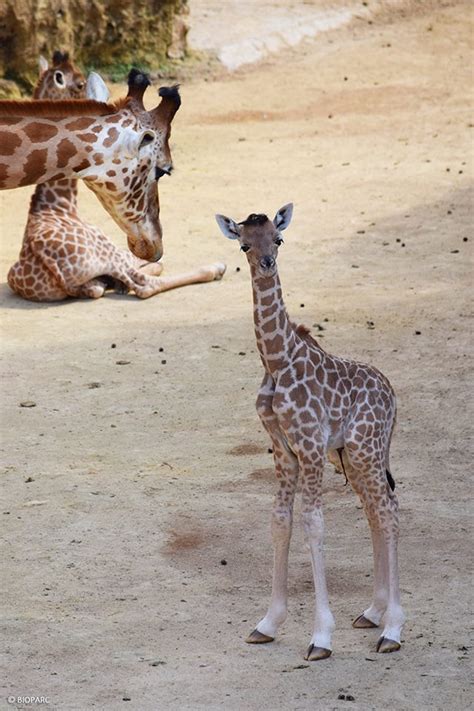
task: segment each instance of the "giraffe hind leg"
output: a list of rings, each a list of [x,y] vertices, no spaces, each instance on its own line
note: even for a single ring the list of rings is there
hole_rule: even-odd
[[[68,294],[52,273],[44,265],[41,259],[32,254],[25,259],[19,259],[11,268],[8,273],[7,281],[12,291],[27,300],[39,302],[50,302],[63,300],[67,298]]]
[[[374,588],[372,604],[354,621],[353,626],[357,628],[378,627],[383,621],[384,627],[377,648],[378,652],[391,652],[400,649],[400,635],[405,618],[400,602],[398,570],[398,501],[393,491],[387,469],[376,459],[372,461],[362,461],[352,450],[349,455],[347,469],[350,482],[362,501],[369,522],[372,539],[374,562]]]

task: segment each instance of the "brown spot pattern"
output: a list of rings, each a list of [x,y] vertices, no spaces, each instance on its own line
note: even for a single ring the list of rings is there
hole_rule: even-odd
[[[13,155],[16,150],[21,144],[21,139],[16,133],[8,131],[0,131],[0,155],[8,156]]]

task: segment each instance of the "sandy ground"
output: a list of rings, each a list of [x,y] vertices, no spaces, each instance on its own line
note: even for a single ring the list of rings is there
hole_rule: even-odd
[[[222,282],[186,288],[142,302],[132,296],[109,295],[98,301],[72,301],[55,305],[30,304],[9,293],[5,274],[19,251],[30,189],[2,193],[1,311],[2,321],[3,420],[2,424],[3,632],[5,641],[0,678],[0,709],[28,707],[6,701],[7,696],[48,696],[48,708],[61,710],[302,709],[468,709],[469,671],[470,550],[468,408],[469,301],[472,210],[470,200],[472,116],[469,2],[432,5],[429,13],[384,13],[369,23],[364,19],[266,59],[263,63],[213,81],[203,79],[182,87],[183,103],[173,129],[175,176],[160,183],[167,272],[171,273],[224,257],[229,269]],[[291,199],[296,210],[279,259],[287,306],[295,319],[325,327],[319,334],[328,350],[374,363],[389,376],[399,396],[399,423],[391,453],[401,506],[401,587],[407,619],[402,650],[390,656],[374,654],[377,631],[352,630],[351,621],[368,603],[371,593],[371,558],[368,528],[356,496],[328,466],[326,481],[326,555],[331,603],[337,624],[332,658],[309,665],[302,660],[311,634],[313,596],[310,563],[299,523],[295,527],[290,560],[290,614],[276,643],[253,648],[242,641],[264,612],[268,600],[272,560],[269,525],[273,486],[268,442],[253,408],[261,373],[252,327],[249,277],[243,255],[219,233],[212,216],[217,211],[242,219],[251,211],[273,212]],[[83,213],[122,245],[125,240],[90,192],[81,190]]]

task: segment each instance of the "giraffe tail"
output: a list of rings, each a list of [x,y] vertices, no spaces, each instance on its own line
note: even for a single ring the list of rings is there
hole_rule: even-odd
[[[387,467],[386,471],[386,475],[388,483],[392,491],[396,490],[395,489],[395,482],[390,472]]]

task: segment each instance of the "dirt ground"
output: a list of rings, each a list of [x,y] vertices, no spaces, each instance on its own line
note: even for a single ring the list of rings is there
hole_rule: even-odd
[[[229,267],[223,281],[170,292],[145,301],[111,294],[100,300],[41,305],[28,303],[9,293],[5,275],[18,254],[31,189],[1,193],[2,440],[3,618],[4,650],[0,680],[0,709],[28,707],[6,697],[48,696],[50,709],[73,711],[132,709],[136,711],[302,709],[469,709],[469,609],[472,604],[468,504],[469,375],[472,196],[472,102],[471,3],[436,3],[418,13],[393,11],[358,20],[232,74],[199,79],[182,87],[183,104],[173,126],[175,175],[160,182],[167,273],[223,258]],[[242,219],[251,211],[272,213],[292,199],[296,208],[279,259],[287,306],[293,318],[313,326],[330,351],[373,363],[391,379],[399,398],[399,418],[391,459],[401,506],[401,588],[407,619],[400,653],[376,655],[377,630],[352,630],[350,621],[366,607],[372,593],[369,530],[356,496],[329,466],[325,483],[326,557],[331,604],[337,623],[332,658],[309,665],[302,660],[311,636],[313,598],[310,562],[297,513],[290,557],[290,613],[279,637],[272,645],[248,646],[243,639],[264,613],[269,596],[272,559],[269,523],[273,489],[271,456],[253,404],[262,373],[254,342],[249,276],[244,256],[220,234],[213,218],[216,211]],[[86,188],[81,189],[82,212],[121,245],[125,238]]]

